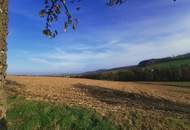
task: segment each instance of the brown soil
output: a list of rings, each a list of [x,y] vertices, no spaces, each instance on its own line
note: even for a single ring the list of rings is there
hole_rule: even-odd
[[[190,112],[190,88],[182,88],[171,86],[157,85],[149,84],[145,84],[137,82],[121,82],[103,81],[84,79],[65,78],[57,77],[37,77],[15,76],[8,76],[7,85],[7,89],[10,94],[17,94],[25,97],[29,99],[48,101],[70,105],[79,105],[83,107],[93,108],[98,112],[104,116],[112,116],[112,119],[116,121],[117,125],[126,121],[132,125],[133,123],[130,118],[131,114],[141,113],[145,121],[144,128],[149,127],[150,123],[155,123],[159,128],[159,124],[158,122],[162,123],[162,118],[168,116],[173,116],[187,119],[189,122]],[[153,128],[155,126],[150,126]],[[145,122],[149,122],[148,124]]]

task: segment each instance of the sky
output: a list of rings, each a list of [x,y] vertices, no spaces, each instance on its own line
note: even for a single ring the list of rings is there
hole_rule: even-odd
[[[42,33],[45,23],[43,19],[39,17],[38,13],[43,7],[43,0],[36,2],[33,0],[9,0],[9,24],[8,47],[8,74],[53,74],[78,73],[102,69],[106,69],[123,66],[134,65],[143,60],[151,58],[159,58],[178,55],[190,52],[190,0],[177,0],[177,2],[173,2],[172,0],[127,0],[123,5],[112,7],[107,7],[104,0],[89,1],[83,0],[80,3],[81,11],[75,11],[73,6],[69,6],[73,15],[79,19],[79,23],[76,32],[69,28],[66,34],[63,30],[63,26],[64,20],[62,16],[54,26],[58,29],[59,35],[53,39],[46,38]]]

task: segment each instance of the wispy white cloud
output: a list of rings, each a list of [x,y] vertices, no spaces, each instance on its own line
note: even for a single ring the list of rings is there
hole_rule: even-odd
[[[105,68],[109,68],[121,66],[137,64],[139,61],[150,58],[157,58],[161,57],[172,56],[185,53],[190,52],[190,37],[187,37],[190,35],[190,31],[189,33],[174,35],[169,36],[163,39],[161,39],[157,41],[149,41],[142,43],[135,44],[122,42],[113,42],[116,44],[112,44],[111,45],[112,41],[108,43],[105,45],[107,49],[103,51],[98,52],[96,51],[92,51],[93,49],[92,47],[90,51],[82,50],[79,52],[68,52],[61,48],[57,49],[56,47],[52,52],[47,53],[43,53],[37,56],[33,56],[32,60],[37,63],[52,66],[49,68],[53,68],[58,70],[61,68],[62,73],[63,72],[77,72]],[[33,60],[36,59],[38,60]]]
[[[42,58],[39,58],[34,57],[30,58],[31,61],[44,64],[49,64],[50,62],[49,63],[46,59]]]

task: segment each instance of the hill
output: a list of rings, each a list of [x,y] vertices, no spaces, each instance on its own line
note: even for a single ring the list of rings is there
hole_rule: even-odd
[[[79,75],[75,76],[76,77],[86,78],[95,79],[114,80],[121,81],[190,81],[190,53],[187,53],[187,54],[175,56],[176,57],[169,57],[157,59],[152,59],[141,61],[138,65],[130,66],[126,66],[117,68],[107,69],[89,72],[83,73]]]
[[[140,66],[145,66],[150,65],[163,63],[168,62],[181,60],[179,61],[183,60],[187,60],[190,59],[190,53],[188,53],[186,54],[173,57],[169,57],[157,59],[151,59],[143,61],[142,61],[137,65]]]

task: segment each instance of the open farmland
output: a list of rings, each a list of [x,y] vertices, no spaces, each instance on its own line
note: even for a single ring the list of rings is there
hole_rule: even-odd
[[[184,129],[190,129],[190,89],[187,88],[156,84],[148,84],[137,82],[124,82],[102,81],[97,80],[81,79],[54,77],[40,77],[18,76],[8,76],[7,81],[7,91],[10,96],[17,95],[24,97],[28,100],[33,100],[49,102],[71,106],[79,106],[84,108],[95,109],[101,116],[106,117],[112,119],[114,123],[118,126],[118,129],[132,129],[136,130],[143,129],[169,129],[173,130]]]

